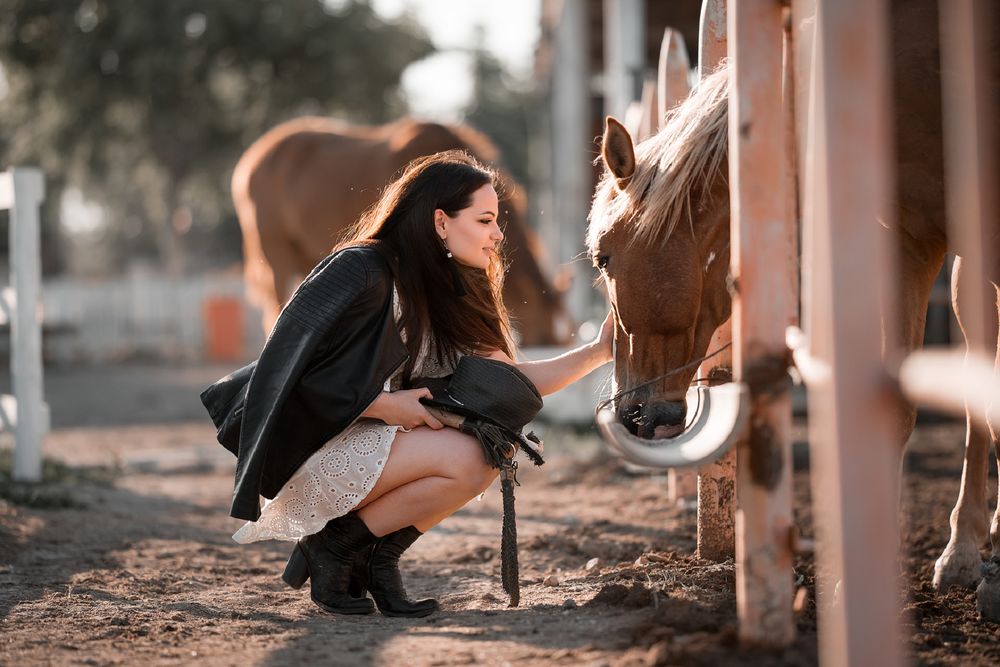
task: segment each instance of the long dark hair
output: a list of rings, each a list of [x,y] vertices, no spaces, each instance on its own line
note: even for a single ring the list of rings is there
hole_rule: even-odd
[[[402,308],[402,325],[410,358],[404,369],[403,384],[408,386],[423,341],[429,332],[438,358],[454,365],[461,354],[484,353],[499,349],[514,358],[510,321],[501,294],[505,266],[501,249],[495,253],[487,270],[458,265],[468,293],[461,297],[455,294],[448,258],[443,244],[434,229],[434,211],[439,208],[452,217],[470,205],[474,191],[490,183],[499,193],[502,189],[498,174],[463,151],[451,150],[416,159],[407,165],[401,176],[387,186],[377,202],[365,212],[335,249],[356,245],[372,245],[383,253],[393,265]]]

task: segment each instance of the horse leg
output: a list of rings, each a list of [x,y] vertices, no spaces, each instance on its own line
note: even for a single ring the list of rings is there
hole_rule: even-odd
[[[262,304],[263,325],[265,333],[270,333],[282,309],[298,285],[305,277],[307,269],[303,269],[305,260],[292,240],[283,234],[272,234],[270,239],[265,239],[263,252],[266,262],[270,265],[273,278],[268,290],[267,300]]]
[[[885,337],[895,333],[898,353],[904,356],[921,347],[923,343],[927,309],[934,282],[943,264],[945,253],[943,245],[930,247],[915,241],[903,232],[899,232],[900,251],[898,255],[898,294],[898,307],[896,314],[897,327],[894,332],[885,325]],[[917,408],[908,402],[902,401],[899,405],[899,422],[897,430],[900,436],[900,464],[902,464],[902,453],[915,427]]]
[[[303,277],[303,260],[294,242],[290,237],[282,216],[274,207],[248,197],[237,204],[244,244],[245,279],[249,301],[261,308],[263,329],[266,335],[270,332],[283,306]]]
[[[990,538],[992,549],[992,558],[981,570],[983,577],[976,589],[977,597],[977,610],[983,618],[993,622],[1000,622],[1000,496],[990,527]],[[1000,425],[990,422],[989,429],[999,469],[1000,469],[1000,442],[998,436]],[[997,342],[997,353],[995,359],[995,371],[1000,373],[1000,338]],[[998,289],[998,306],[1000,306],[1000,289]]]
[[[1000,485],[998,485],[998,495],[997,504],[990,527],[990,538],[992,550],[992,556],[994,560],[1000,560]],[[998,429],[1000,429],[1000,425],[990,423],[990,432],[998,467],[998,473],[1000,473],[1000,438],[998,438]],[[1000,340],[998,340],[998,345],[997,354],[995,360],[995,372],[1000,374]]]
[[[895,328],[888,321],[892,314],[887,306],[883,318],[883,336],[888,341],[895,335],[895,350],[887,343],[885,352],[892,352],[904,356],[921,347],[923,343],[927,309],[934,283],[943,263],[946,250],[943,243],[935,244],[917,241],[903,229],[897,232],[896,240],[900,243],[897,258],[897,303]],[[897,479],[901,481],[896,486],[897,494],[896,503],[897,511],[901,504],[904,453],[905,447],[915,427],[917,411],[916,407],[907,401],[898,401],[896,405],[898,422]],[[899,554],[899,541],[893,553]]]
[[[933,582],[934,587],[939,590],[946,590],[953,586],[973,588],[980,579],[981,554],[979,549],[985,540],[989,524],[986,501],[986,484],[988,460],[988,447],[993,439],[989,429],[977,425],[967,413],[965,455],[959,496],[950,518],[951,535],[948,544],[935,564]],[[952,277],[952,298],[953,308],[968,346],[968,334],[964,327],[960,310],[958,306],[957,294],[961,289],[961,259],[956,257]],[[996,332],[987,339],[996,340]],[[995,317],[991,324],[996,325]]]

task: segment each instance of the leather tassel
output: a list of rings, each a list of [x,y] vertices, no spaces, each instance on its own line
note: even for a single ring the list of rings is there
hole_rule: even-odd
[[[544,464],[544,460],[539,451],[542,441],[532,430],[521,438],[521,442],[524,452],[535,465],[539,466]]]
[[[465,296],[467,292],[457,261],[453,257],[451,252],[447,250],[447,260],[452,277],[453,287],[456,296],[461,297]]]
[[[502,428],[490,423],[466,417],[460,430],[476,437],[482,447],[487,462],[491,467],[502,470],[512,457],[514,450],[510,435]]]
[[[501,576],[503,589],[510,597],[509,607],[517,607],[519,603],[519,570],[515,511],[513,487],[516,483],[516,462],[508,461],[500,471],[503,511],[501,545]]]

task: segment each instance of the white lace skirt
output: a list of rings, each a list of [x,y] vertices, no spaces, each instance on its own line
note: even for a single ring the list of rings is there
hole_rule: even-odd
[[[343,515],[355,508],[372,490],[381,474],[388,457],[391,445],[399,426],[387,425],[378,420],[361,419],[324,445],[305,462],[272,500],[266,502],[257,522],[248,522],[232,536],[235,541],[243,544],[269,539],[296,540],[319,531],[329,520]]]

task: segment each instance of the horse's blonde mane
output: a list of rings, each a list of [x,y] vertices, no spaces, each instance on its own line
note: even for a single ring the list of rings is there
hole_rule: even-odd
[[[691,193],[700,186],[702,192],[719,173],[724,163],[728,140],[728,67],[724,60],[714,72],[704,78],[686,99],[667,113],[663,128],[656,134],[635,147],[636,166],[623,191],[619,189],[614,177],[606,169],[596,190],[589,217],[587,244],[592,253],[598,240],[618,219],[634,220],[632,242],[642,244],[665,242],[684,219],[693,227]]]

